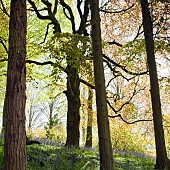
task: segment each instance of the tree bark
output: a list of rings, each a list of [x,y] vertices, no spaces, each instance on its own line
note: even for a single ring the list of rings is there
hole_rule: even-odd
[[[92,130],[93,116],[92,106],[93,94],[93,88],[92,90],[89,86],[88,88],[88,116],[87,129],[87,133],[85,146],[88,147],[92,147]]]
[[[66,67],[67,79],[67,89],[65,92],[68,102],[67,120],[67,135],[66,146],[79,146],[79,140],[80,134],[79,130],[80,118],[79,110],[80,108],[80,88],[79,90],[80,82],[79,77],[77,69],[73,67],[73,65],[68,62],[67,69]]]
[[[94,65],[95,85],[96,97],[97,113],[98,133],[99,137],[99,141],[100,161],[100,169],[103,170],[113,170],[113,156],[111,142],[110,135],[109,122],[108,117],[107,102],[106,97],[105,80],[104,76],[103,59],[101,39],[100,19],[99,12],[99,0],[90,0],[91,17],[92,31],[92,43],[93,57]]]
[[[152,22],[148,5],[148,0],[141,0],[142,13],[143,19],[143,24],[144,30],[145,42],[147,57],[147,61],[149,69],[150,80],[151,92],[151,96],[153,115],[153,119],[155,136],[156,152],[156,157],[157,155],[155,168],[158,169],[170,169],[170,166],[169,161],[167,157],[166,147],[165,145],[164,134],[162,118],[161,105],[159,88],[157,72],[155,57],[154,50],[153,30]]]
[[[26,68],[25,64],[26,52],[26,0],[11,0],[10,24],[9,25],[9,50],[8,59],[7,80],[6,95],[6,99],[4,107],[7,107],[4,109],[6,118],[5,121],[5,125],[4,129],[5,131],[4,160],[4,170],[25,170],[27,165],[26,158],[26,143],[25,120],[25,106],[26,96],[25,92],[26,86]]]

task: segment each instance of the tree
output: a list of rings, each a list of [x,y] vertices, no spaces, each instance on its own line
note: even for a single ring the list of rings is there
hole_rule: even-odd
[[[170,169],[170,163],[167,157],[166,147],[165,145],[164,134],[162,118],[161,104],[160,97],[158,80],[156,64],[154,50],[153,30],[152,20],[151,17],[148,5],[148,0],[141,0],[142,13],[143,19],[143,26],[144,30],[145,42],[147,57],[147,61],[149,69],[151,93],[151,97],[153,114],[154,130],[155,134],[156,154],[157,158],[156,159],[156,163],[155,168],[158,169]]]
[[[4,109],[5,113],[6,121],[4,129],[5,131],[4,136],[5,134],[4,157],[4,170],[25,170],[27,165],[26,156],[26,145],[25,122],[25,103],[26,97],[25,93],[26,85],[26,68],[25,64],[26,52],[26,0],[11,0],[11,6],[9,30],[9,48],[8,61],[7,78],[6,95]]]
[[[103,170],[113,170],[113,156],[111,142],[110,135],[109,122],[108,117],[107,102],[106,97],[105,80],[104,76],[103,59],[102,49],[101,38],[100,19],[99,12],[99,1],[97,0],[91,0],[90,3],[91,15],[92,35],[92,45],[93,59],[94,65],[95,85],[96,96],[97,114],[98,131],[99,141],[100,161],[100,169]]]
[[[78,55],[74,55],[78,53],[76,52],[72,53],[73,49],[68,48],[68,44],[64,45],[60,52],[58,52],[64,54],[64,59],[59,57],[59,54],[57,54],[56,49],[52,49],[52,47],[56,45],[55,42],[55,37],[57,40],[57,35],[62,36],[62,31],[60,23],[57,18],[58,10],[57,9],[59,5],[63,8],[63,12],[65,16],[66,20],[67,18],[71,24],[72,31],[71,29],[71,31],[73,35],[77,34],[81,36],[82,35],[87,35],[86,25],[89,12],[89,0],[79,1],[77,1],[77,9],[81,20],[80,21],[80,25],[78,29],[76,30],[75,22],[75,18],[73,14],[73,12],[70,6],[63,0],[59,1],[61,2],[55,1],[53,4],[48,1],[42,0],[41,2],[47,7],[43,10],[47,10],[48,15],[45,16],[41,15],[40,11],[37,8],[35,4],[32,0],[27,1],[30,3],[36,13],[37,17],[40,19],[44,20],[48,20],[51,22],[48,24],[47,31],[47,35],[48,33],[48,29],[49,25],[53,25],[53,31],[54,35],[53,40],[50,40],[51,43],[55,43],[52,46],[50,43],[50,47],[53,51],[53,52],[49,50],[52,54],[55,59],[58,63],[56,65],[60,65],[62,60],[66,60],[66,67],[62,69],[67,75],[67,88],[64,92],[66,95],[68,103],[67,120],[67,138],[66,145],[69,146],[78,146],[79,144],[79,137],[80,135],[79,130],[80,116],[79,112],[80,106],[80,88],[79,90],[80,83],[79,72],[80,66],[80,62],[78,61],[81,61]],[[78,47],[75,49],[78,49],[79,44],[82,44],[78,42],[75,47]],[[70,43],[70,37],[65,37]],[[84,8],[82,11],[81,6],[83,4],[84,4]],[[60,45],[65,41],[61,40]],[[54,10],[52,9],[52,5],[54,5]],[[64,52],[62,51],[67,50],[67,52],[62,53]],[[75,61],[77,62],[75,65]],[[67,32],[66,35],[68,35]]]

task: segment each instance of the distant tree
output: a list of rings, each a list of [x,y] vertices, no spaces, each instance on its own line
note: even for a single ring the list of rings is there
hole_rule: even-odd
[[[99,1],[97,0],[91,0],[90,3],[91,15],[92,35],[92,47],[94,66],[95,86],[96,95],[97,115],[98,131],[99,141],[100,161],[100,169],[103,170],[113,170],[113,157],[111,141],[110,136],[109,122],[108,117],[107,102],[106,97],[105,80],[104,76],[103,59],[102,47],[101,38],[100,19],[99,12]]]
[[[88,108],[87,110],[88,114],[87,129],[86,141],[85,146],[88,147],[92,147],[92,130],[93,116],[93,111],[92,107],[93,103],[93,89],[89,87],[88,88],[88,98],[87,102]]]
[[[25,104],[26,96],[25,92],[26,86],[26,69],[25,65],[26,51],[26,0],[11,0],[11,6],[9,30],[9,46],[8,61],[7,78],[6,95],[4,108],[6,120],[4,130],[5,134],[4,155],[4,170],[26,170],[27,163],[26,158],[26,143],[25,120]]]
[[[155,134],[156,154],[157,158],[156,159],[156,163],[155,168],[158,169],[170,169],[170,162],[167,157],[167,155],[164,137],[164,132],[163,127],[162,116],[161,105],[159,88],[157,71],[155,58],[154,49],[153,30],[153,28],[151,16],[150,14],[148,0],[141,0],[142,13],[143,19],[143,24],[145,40],[146,49],[147,57],[147,61],[149,69],[151,93],[151,97],[153,114],[154,130]]]

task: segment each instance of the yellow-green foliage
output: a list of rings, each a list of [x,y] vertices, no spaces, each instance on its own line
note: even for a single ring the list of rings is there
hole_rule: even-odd
[[[41,129],[32,131],[28,130],[27,133],[27,137],[30,139],[36,138],[41,139],[47,138],[53,141],[61,142],[65,143],[66,139],[66,131],[65,127],[64,127],[60,125],[56,126],[52,127],[54,128],[48,129],[46,127],[46,131],[45,129]]]
[[[89,73],[87,74],[91,74],[92,72],[90,63],[88,61],[92,59],[91,52],[91,39],[88,37],[82,36],[77,34],[65,33],[56,33],[48,42],[46,47],[45,48],[46,52],[48,50],[51,55],[55,58],[56,62],[56,64],[59,64],[65,68],[68,63],[78,70],[83,75]]]
[[[137,152],[144,153],[145,151],[144,144],[145,146],[145,144],[138,134],[135,133],[135,134],[131,132],[131,128],[129,126],[129,129],[127,124],[127,127],[125,123],[121,124],[123,123],[117,124],[119,123],[113,124],[111,122],[110,126],[111,130],[111,137],[113,150],[119,150],[133,152]]]
[[[50,129],[48,129],[50,128],[46,129],[46,137],[51,140],[59,142],[61,142],[65,143],[66,139],[66,131],[64,127],[59,125],[57,126],[55,126]]]

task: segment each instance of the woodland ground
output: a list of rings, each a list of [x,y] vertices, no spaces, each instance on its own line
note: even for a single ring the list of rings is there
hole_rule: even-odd
[[[27,146],[27,154],[28,166],[28,170],[99,170],[99,153],[97,150],[90,148],[69,148],[62,146],[55,146],[42,144],[40,145],[35,145]],[[147,157],[146,155],[135,153],[129,153],[121,151],[114,151],[114,161],[116,168],[116,170],[152,170],[154,169],[155,159],[154,157]],[[0,167],[2,167],[3,159],[3,147],[1,144],[0,149]]]

